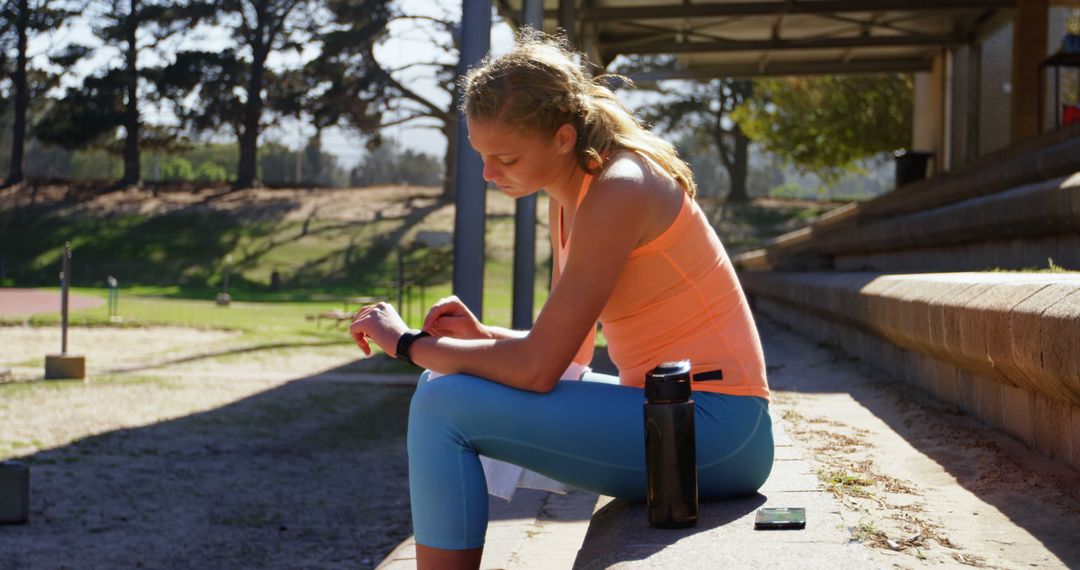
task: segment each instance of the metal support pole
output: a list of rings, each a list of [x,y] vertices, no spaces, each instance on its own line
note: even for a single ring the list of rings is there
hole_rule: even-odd
[[[569,44],[575,49],[579,48],[575,24],[576,24],[576,0],[559,0],[558,5],[558,25],[565,33]]]
[[[70,242],[65,242],[62,256],[60,277],[61,281],[61,317],[62,345],[60,354],[47,354],[45,358],[45,379],[85,379],[85,358],[80,355],[68,355],[69,291],[71,276],[71,251]]]
[[[536,30],[543,31],[543,0],[524,0],[522,12],[522,20],[524,24],[531,27]]]
[[[1047,56],[1047,44],[1049,0],[1018,0],[1013,15],[1012,56],[1012,69],[1010,99],[1010,117],[1011,141],[1015,142],[1038,135],[1042,117],[1038,117],[1040,86],[1043,80],[1041,62]]]
[[[61,355],[66,355],[68,344],[68,319],[69,297],[70,265],[71,254],[70,247],[70,242],[65,242],[62,261],[61,282],[62,290],[61,305],[62,327],[62,346]]]
[[[396,249],[396,277],[397,299],[396,306],[398,310],[403,310],[404,277],[404,268],[402,252],[400,247]]]
[[[517,199],[515,206],[515,246],[513,271],[512,328],[522,330],[531,328],[533,322],[534,302],[536,219],[537,198],[535,194]],[[534,29],[542,30],[543,5],[541,0],[525,0],[523,8],[523,22]]]
[[[967,101],[965,159],[965,164],[979,157],[980,135],[980,114],[982,62],[982,47],[978,42],[972,42],[967,45],[967,56],[968,75],[967,82]]]
[[[478,318],[482,318],[484,256],[485,190],[482,159],[469,143],[466,121],[459,113],[456,138],[457,144],[457,165],[454,188],[456,209],[455,215],[453,291]],[[460,34],[460,58],[458,72],[463,75],[470,66],[480,61],[489,50],[491,21],[491,2],[463,0]]]

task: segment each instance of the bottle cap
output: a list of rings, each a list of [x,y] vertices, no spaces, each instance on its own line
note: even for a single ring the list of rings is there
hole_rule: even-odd
[[[645,374],[645,393],[647,400],[651,403],[676,403],[688,400],[691,394],[690,383],[690,375],[691,365],[689,359],[662,363]]]

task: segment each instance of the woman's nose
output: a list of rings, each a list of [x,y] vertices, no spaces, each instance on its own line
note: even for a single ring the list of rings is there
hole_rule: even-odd
[[[483,176],[485,180],[489,182],[494,181],[496,174],[496,168],[493,163],[488,161],[484,161]]]

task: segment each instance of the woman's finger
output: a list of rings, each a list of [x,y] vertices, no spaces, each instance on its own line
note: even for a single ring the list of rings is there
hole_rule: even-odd
[[[366,356],[371,356],[371,349],[365,334],[360,329],[351,328],[350,332],[356,343],[359,346]]]
[[[437,326],[437,322],[445,315],[452,311],[454,307],[436,303],[429,311],[425,317],[422,328],[426,330],[432,327]]]
[[[364,307],[363,307],[356,312],[353,322],[355,322],[375,309],[377,305],[369,305]]]

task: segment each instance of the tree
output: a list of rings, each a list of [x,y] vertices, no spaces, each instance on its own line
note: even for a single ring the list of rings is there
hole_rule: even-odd
[[[47,143],[56,145],[71,151],[97,145],[104,137],[115,132],[124,120],[124,93],[125,73],[119,69],[108,69],[103,72],[85,77],[80,88],[68,90],[62,98],[52,103],[46,112],[36,134],[37,138]]]
[[[325,22],[326,17],[320,0],[189,0],[177,9],[189,17],[192,26],[198,21],[205,21],[227,31],[235,42],[235,47],[217,52],[195,50],[179,52],[173,62],[165,67],[159,76],[159,88],[173,104],[175,113],[185,127],[197,132],[232,130],[238,138],[240,150],[235,188],[251,187],[257,183],[258,141],[267,104],[264,94],[269,86],[275,83],[277,76],[266,64],[271,53],[289,51],[300,54],[306,44]],[[192,96],[195,100],[193,104],[186,103]]]
[[[680,82],[679,86],[655,87],[664,96],[663,100],[642,109],[643,119],[667,131],[686,130],[708,141],[716,150],[727,173],[730,184],[726,202],[747,202],[748,149],[750,141],[737,122],[730,119],[733,110],[753,95],[753,85],[751,81],[726,78],[703,82]]]
[[[836,75],[762,80],[758,82],[759,96],[747,100],[733,112],[733,117],[750,137],[805,172],[817,174],[827,184],[833,184],[846,172],[857,171],[856,161],[876,154],[909,146],[912,128],[913,98],[913,82],[910,75]]]
[[[41,95],[55,83],[56,76],[31,69],[27,52],[29,35],[33,32],[45,32],[57,29],[75,12],[72,7],[55,0],[6,0],[0,8],[0,49],[4,53],[0,62],[7,70],[12,80],[11,93],[13,109],[11,159],[6,185],[16,184],[24,180],[25,147],[28,129],[28,109],[35,90]],[[64,54],[69,57],[78,54],[77,49]]]
[[[638,109],[643,120],[683,140],[698,140],[714,148],[727,175],[729,186],[726,202],[744,202],[748,200],[747,185],[749,139],[737,123],[731,119],[731,113],[754,94],[754,85],[752,81],[729,78],[720,78],[702,82],[681,81],[647,85],[642,87],[659,95],[659,100]],[[669,56],[639,56],[627,59],[616,71],[625,75],[673,68],[677,60]]]
[[[182,14],[176,10],[171,1],[159,0],[97,0],[94,4],[94,15],[101,24],[95,27],[95,32],[105,44],[119,47],[123,55],[122,72],[119,76],[122,92],[121,103],[123,128],[125,133],[123,147],[124,169],[121,185],[132,185],[141,182],[140,155],[140,145],[142,137],[141,121],[138,106],[140,100],[139,91],[140,68],[138,63],[140,50],[139,31],[145,29],[150,32],[151,40],[147,45],[152,46],[181,30],[185,23]]]
[[[458,72],[459,34],[458,19],[443,8],[442,16],[412,14],[392,14],[388,21],[406,23],[423,23],[427,26],[413,31],[424,34],[431,47],[423,52],[433,54],[429,59],[424,59],[396,68],[387,67],[368,54],[354,54],[352,61],[358,74],[378,83],[380,89],[372,91],[369,106],[380,109],[381,116],[390,117],[378,123],[377,128],[408,124],[437,130],[447,139],[447,149],[443,159],[443,198],[450,198],[452,191],[456,152],[457,109],[459,105]],[[417,69],[430,70],[428,74],[447,96],[448,104],[443,104],[410,86],[410,82],[402,79],[400,74]],[[375,136],[369,145],[372,150],[382,142]]]
[[[105,45],[117,48],[121,54],[121,64],[109,66],[84,78],[81,86],[70,88],[49,110],[36,134],[44,141],[71,150],[93,146],[103,146],[122,154],[124,167],[120,185],[139,184],[142,178],[140,148],[148,139],[155,146],[165,146],[171,138],[160,128],[150,130],[143,127],[139,113],[140,91],[140,78],[152,77],[156,69],[139,67],[139,51],[153,47],[181,29],[180,16],[169,1],[157,0],[93,0],[86,9],[96,24],[92,29]],[[116,149],[116,136],[122,127],[124,132],[122,146]],[[88,48],[75,46],[85,54]],[[149,40],[141,34],[148,31]]]
[[[331,15],[331,24],[315,38],[321,47],[320,56],[307,63],[303,70],[282,81],[280,91],[276,99],[278,111],[284,114],[310,114],[318,133],[331,126],[342,127],[377,144],[379,139],[378,132],[383,125],[383,114],[387,108],[386,100],[382,95],[388,88],[388,76],[375,66],[374,48],[384,37],[393,14],[389,0],[328,0],[327,7]]]
[[[440,183],[439,170],[439,161],[437,157],[408,149],[402,149],[395,139],[386,139],[377,147],[371,148],[356,167],[350,173],[349,185],[359,187],[392,184],[408,184],[422,186],[434,186]]]

